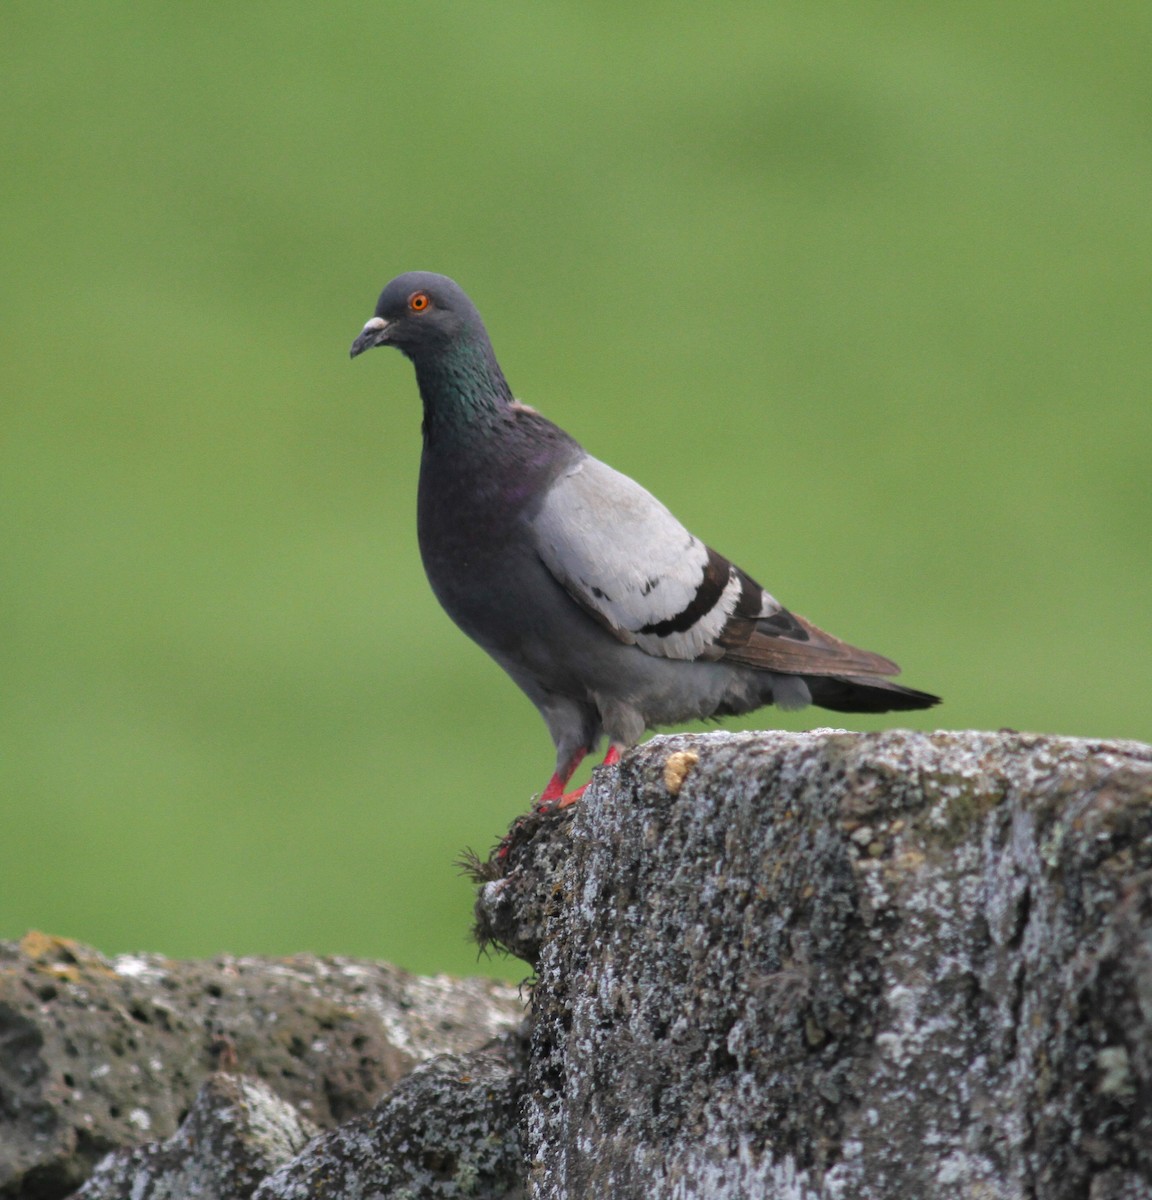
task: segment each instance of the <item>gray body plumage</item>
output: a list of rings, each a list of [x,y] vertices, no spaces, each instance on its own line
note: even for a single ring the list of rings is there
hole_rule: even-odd
[[[413,360],[424,405],[424,443],[418,501],[419,542],[427,575],[438,600],[455,622],[502,666],[539,709],[555,742],[560,782],[605,732],[615,748],[632,745],[650,728],[696,718],[742,713],[772,703],[791,710],[812,702],[844,712],[926,707],[938,698],[887,681],[899,669],[891,661],[839,641],[788,611],[747,575],[699,541],[646,489],[591,456],[564,431],[512,398],[476,310],[458,286],[443,276],[412,272],[390,283],[351,353],[382,344],[396,345]]]
[[[595,746],[602,732],[619,745],[635,744],[647,728],[700,717],[748,711],[771,700],[772,678],[755,669],[651,654],[630,640],[615,636],[574,595],[553,564],[573,547],[556,538],[557,503],[561,503],[569,472],[610,472],[569,440],[546,467],[513,499],[506,491],[466,488],[468,476],[444,471],[438,453],[426,453],[422,464],[418,510],[419,541],[426,572],[438,600],[453,620],[506,670],[542,713],[556,745],[560,769],[576,754]],[[503,439],[536,438],[540,433],[543,417],[513,407]],[[595,550],[596,538],[591,538],[566,563],[573,569],[585,560],[582,551]],[[496,467],[479,456],[474,465],[490,479]]]

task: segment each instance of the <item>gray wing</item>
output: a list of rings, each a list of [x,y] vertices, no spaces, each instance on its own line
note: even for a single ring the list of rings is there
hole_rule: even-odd
[[[873,677],[899,674],[899,668],[891,660],[845,643],[785,609],[752,578],[691,534],[662,503],[636,482],[588,455],[570,466],[550,488],[531,523],[540,558],[576,601],[620,641],[635,645],[649,654],[676,659],[721,659],[759,669],[804,675]]]
[[[532,523],[541,559],[580,604],[624,643],[634,643],[650,654],[680,659],[719,658],[724,654],[723,634],[732,616],[769,617],[784,610],[770,595],[689,532],[664,505],[633,480],[590,456],[572,465],[552,486]]]

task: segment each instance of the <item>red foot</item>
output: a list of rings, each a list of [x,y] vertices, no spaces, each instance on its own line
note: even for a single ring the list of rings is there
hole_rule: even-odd
[[[563,799],[563,788],[588,752],[584,748],[575,753],[568,763],[554,773],[539,799],[538,808],[552,807],[555,802]]]
[[[587,786],[586,784],[570,792],[564,794],[556,800],[550,803],[548,807],[555,810],[561,810],[577,802],[581,797]]]
[[[587,784],[565,794],[563,788],[585,755],[586,751],[581,751],[563,771],[554,773],[537,803],[537,811],[554,811],[568,807],[579,800],[586,788]],[[620,752],[617,745],[610,745],[601,765],[606,766],[615,765],[620,759]]]

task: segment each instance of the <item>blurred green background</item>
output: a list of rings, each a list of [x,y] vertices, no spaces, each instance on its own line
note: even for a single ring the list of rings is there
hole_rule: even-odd
[[[0,748],[0,937],[40,927],[115,951],[149,949],[175,956],[313,951],[382,957],[419,971],[526,973],[518,962],[480,962],[466,940],[472,892],[450,863],[463,846],[486,849],[548,779],[553,750],[534,709],[438,609],[420,570],[413,519],[420,413],[410,366],[394,352],[348,362],[347,349],[392,274],[424,268],[454,275],[480,305],[513,388],[614,465],[644,481],[690,525],[796,609],[841,636],[898,658],[910,684],[944,693],[946,706],[928,714],[856,719],[765,711],[742,726],[983,727],[1148,738],[1152,636],[1152,336],[1152,11],[1146,3],[768,4],[523,3],[5,6],[0,24],[3,88]]]

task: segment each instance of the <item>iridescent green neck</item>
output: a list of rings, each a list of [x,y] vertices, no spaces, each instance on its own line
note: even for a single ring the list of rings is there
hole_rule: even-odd
[[[458,338],[453,345],[435,354],[414,358],[417,380],[423,402],[425,436],[429,438],[448,437],[491,422],[492,418],[512,402],[513,397],[486,336]]]

